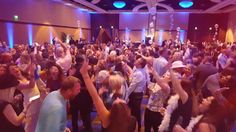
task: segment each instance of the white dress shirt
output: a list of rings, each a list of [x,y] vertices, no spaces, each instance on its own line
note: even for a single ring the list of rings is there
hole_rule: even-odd
[[[147,75],[146,70],[145,68],[141,69],[136,69],[135,67],[134,71],[131,76],[130,85],[127,91],[128,91],[127,94],[129,95],[133,92],[144,92],[147,84],[147,80],[148,76]]]

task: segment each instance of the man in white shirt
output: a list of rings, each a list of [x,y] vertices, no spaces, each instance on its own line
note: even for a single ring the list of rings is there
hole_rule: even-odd
[[[143,94],[146,89],[147,84],[147,80],[148,76],[145,68],[146,64],[146,60],[142,58],[140,58],[136,60],[134,66],[135,64],[135,69],[134,69],[132,74],[131,76],[131,80],[128,90],[127,88],[127,93],[129,96],[129,102],[128,104],[131,110],[131,114],[137,119],[138,123],[138,131],[140,132],[141,126],[141,104],[143,96]]]
[[[55,58],[56,62],[62,69],[65,74],[67,73],[67,72],[70,68],[72,64],[72,59],[69,48],[66,46],[68,45],[66,45],[59,40],[57,38],[55,41],[59,43],[61,45],[58,47],[56,47],[55,56],[56,54]]]
[[[229,59],[228,55],[229,57],[230,50],[225,47],[222,47],[221,52],[218,56],[217,59],[218,57],[217,64],[216,65],[217,69],[221,71],[221,70],[225,69],[227,62],[228,58]]]

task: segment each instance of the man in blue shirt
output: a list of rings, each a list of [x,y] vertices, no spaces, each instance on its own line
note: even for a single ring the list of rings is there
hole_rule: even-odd
[[[62,132],[69,131],[67,127],[66,129],[67,114],[66,109],[66,101],[75,97],[80,91],[80,80],[77,78],[72,76],[68,76],[62,81],[62,85],[60,89],[56,91],[49,93],[45,99],[41,107],[38,121],[37,123],[36,132]]]

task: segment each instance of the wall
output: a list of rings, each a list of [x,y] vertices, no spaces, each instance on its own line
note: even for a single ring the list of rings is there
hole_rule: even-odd
[[[140,14],[132,13],[110,14],[98,14],[94,13],[96,14],[91,14],[91,20],[92,38],[93,36],[95,40],[98,35],[99,30],[100,32],[100,26],[101,26],[108,31],[113,38],[117,36],[122,40],[125,40],[130,38],[132,41],[137,41],[142,42],[140,41],[145,40],[145,36],[146,36],[149,23],[148,18],[149,20],[149,14],[147,13],[138,13]],[[188,18],[189,14],[187,13],[173,13],[173,15],[169,13],[158,13],[157,15],[155,39],[155,42],[160,43],[165,39],[175,39],[177,33],[176,28],[179,27],[182,29],[181,32],[181,39],[182,41],[186,40],[188,24]],[[110,29],[113,25],[114,29]],[[111,33],[115,29],[115,32]],[[117,32],[118,29],[118,34]]]
[[[189,14],[187,13],[157,13],[156,18],[156,23],[155,42],[159,43],[160,44],[163,40],[168,39],[175,39],[177,33],[176,28],[179,27],[182,29],[181,32],[181,39],[182,41],[186,40],[188,27],[188,19]],[[147,33],[147,31],[149,23],[149,14],[145,13],[141,14],[123,13],[121,15],[120,13],[119,24],[119,28],[120,30],[119,35],[121,40],[122,40],[128,37],[129,38],[134,41],[140,41],[144,40]]]
[[[131,39],[131,41],[139,41],[139,42],[145,39],[146,30],[148,29],[148,19],[149,15],[145,13],[146,14],[139,14],[127,13],[123,13],[119,15],[120,19],[119,20],[119,38],[122,40],[126,40]]]
[[[49,41],[51,36],[60,36],[61,32],[68,34],[74,35],[74,39],[78,39],[80,34],[81,38],[90,39],[90,14],[81,10],[70,7],[58,2],[46,0],[22,0],[18,1],[14,0],[0,0],[0,29],[4,32],[0,34],[0,39],[4,40],[11,37],[6,33],[11,33],[13,37],[13,43],[29,43],[29,36],[32,36],[32,41],[36,41],[40,42]],[[79,33],[78,26],[77,20],[81,21],[80,22],[80,26],[82,29],[82,33]],[[19,18],[19,21],[14,21],[13,16],[18,14]],[[5,40],[8,42],[9,44],[9,40]]]
[[[236,42],[236,18],[235,20],[236,14],[236,10],[235,12],[231,12],[229,15],[228,24],[228,28],[226,34],[226,42]]]
[[[95,40],[97,37],[100,30],[100,26],[102,26],[102,28],[106,30],[109,35],[114,38],[116,35],[114,34],[118,34],[113,30],[117,30],[119,27],[119,15],[117,14],[98,14],[94,13],[96,14],[91,14],[91,32],[92,40]],[[113,29],[110,27],[113,26]]]
[[[204,41],[212,41],[215,30],[214,25],[217,24],[219,25],[219,33],[218,40],[225,41],[225,37],[227,28],[228,14],[190,14],[189,17],[188,33],[188,37],[192,42],[196,42],[196,43]],[[209,30],[210,27],[212,27],[212,30]],[[197,27],[197,30],[195,30],[195,27]]]

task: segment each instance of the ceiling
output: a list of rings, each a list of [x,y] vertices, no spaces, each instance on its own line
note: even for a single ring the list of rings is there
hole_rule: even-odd
[[[184,12],[203,13],[219,13],[230,12],[236,10],[236,0],[192,0],[194,3],[192,7],[185,9],[179,6],[179,1],[181,0],[63,0],[64,2],[68,2],[78,6],[83,6],[83,7],[95,12],[102,13],[110,13],[131,12],[148,12],[152,13],[161,12]],[[126,2],[126,6],[124,8],[120,9],[114,7],[113,4],[114,1],[124,1]]]

